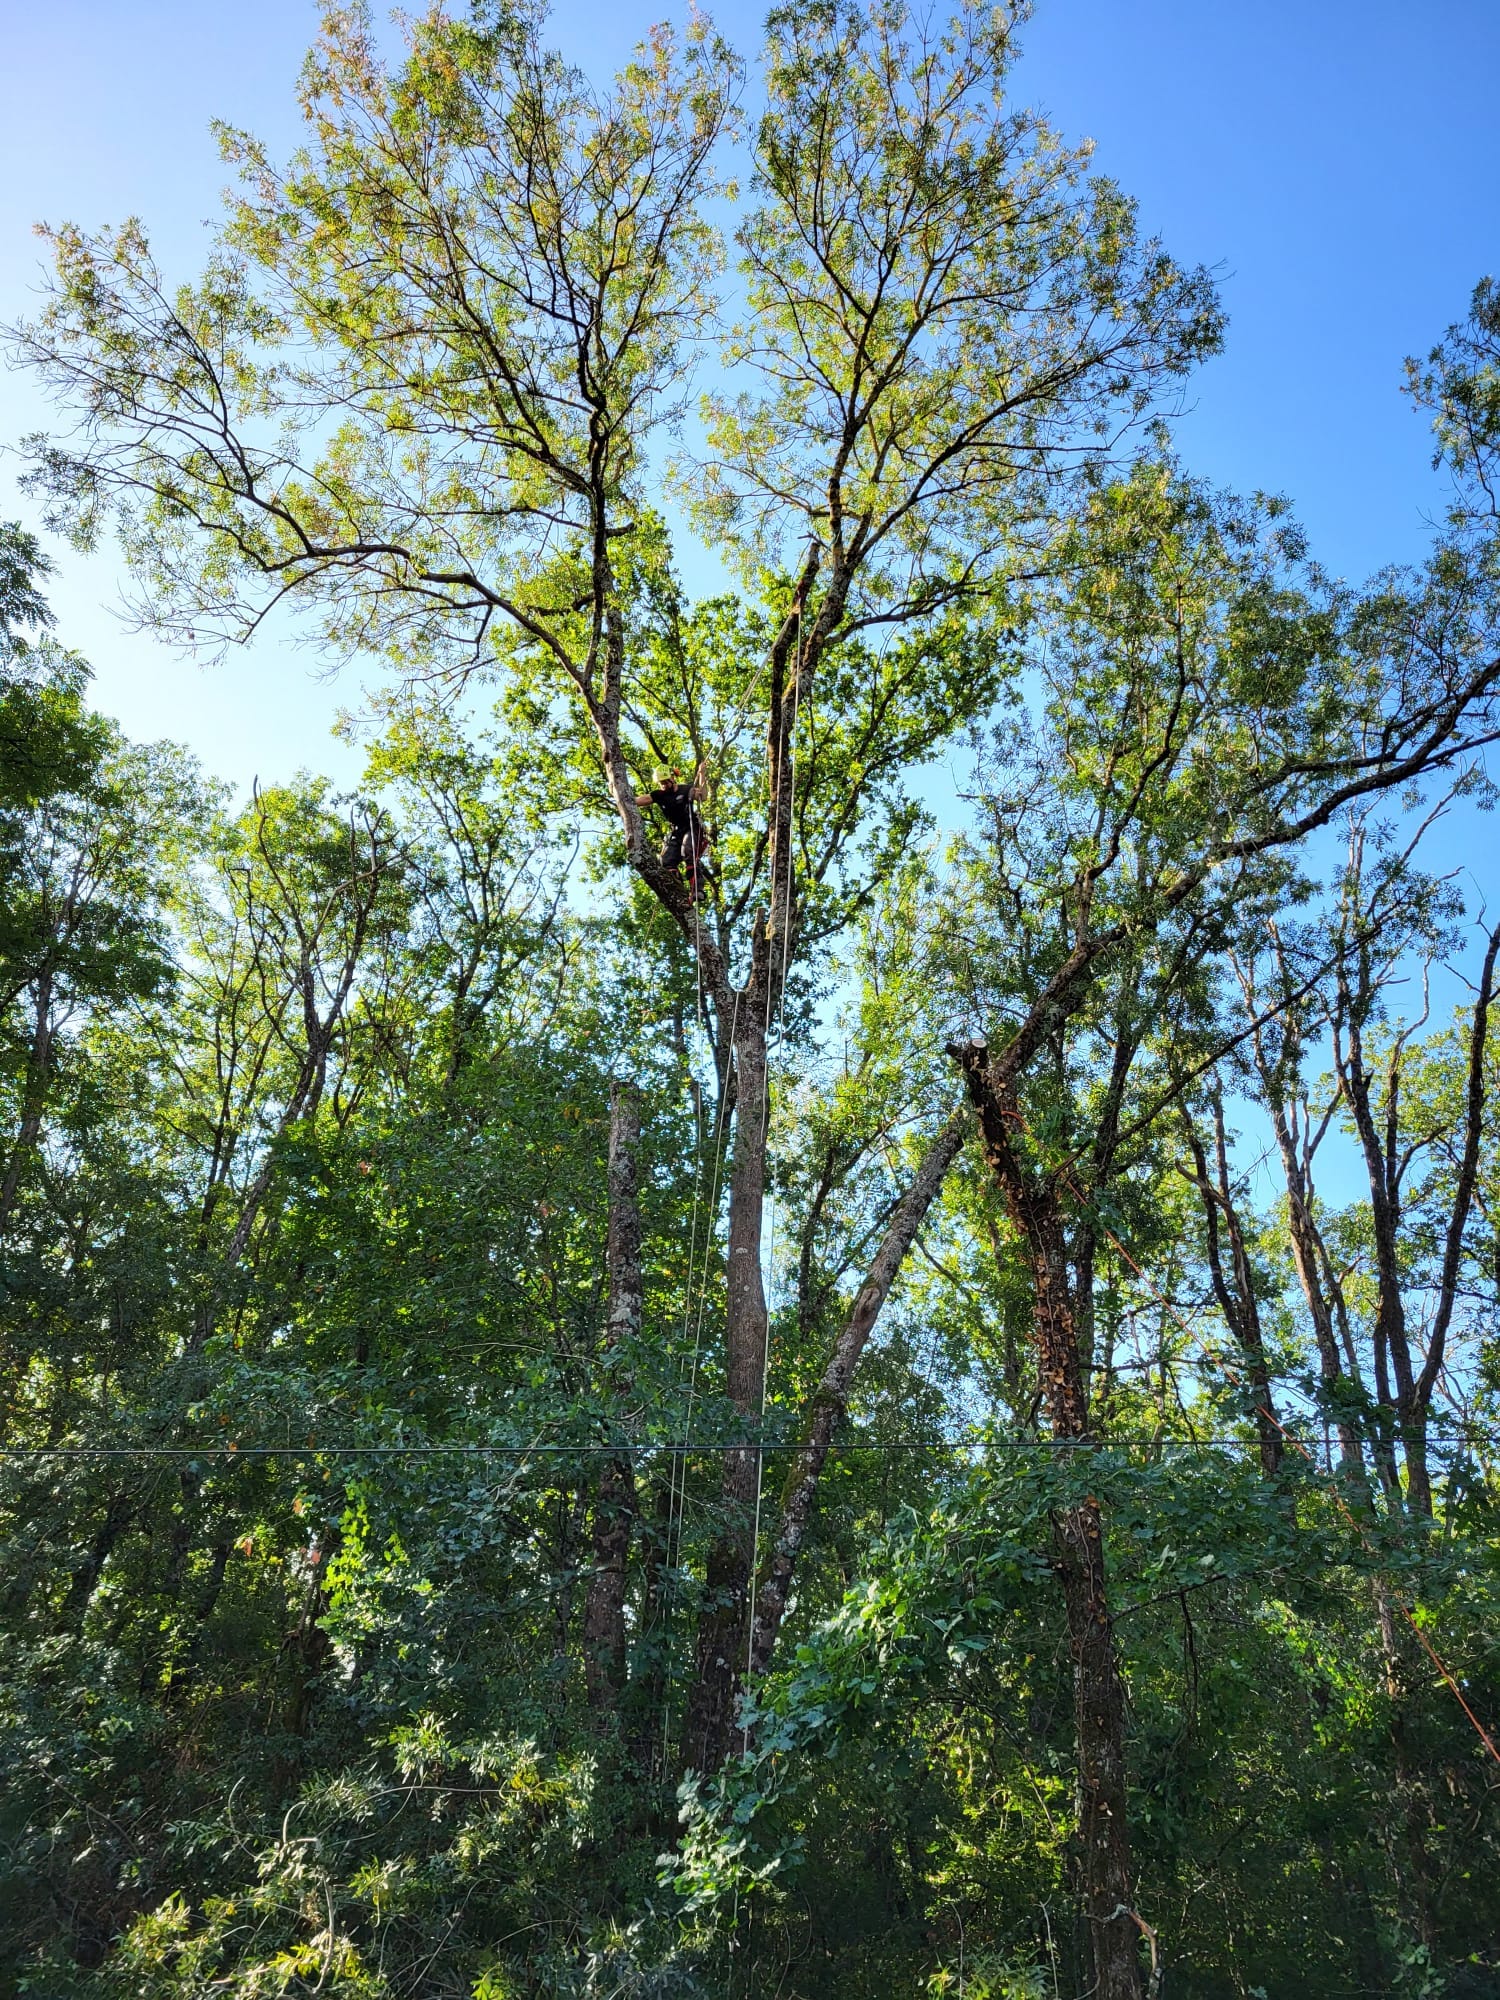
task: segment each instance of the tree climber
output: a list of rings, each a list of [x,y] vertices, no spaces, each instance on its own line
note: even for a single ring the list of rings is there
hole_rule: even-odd
[[[713,840],[697,809],[699,801],[707,798],[709,789],[705,764],[700,762],[692,784],[684,781],[679,770],[656,769],[653,791],[637,796],[637,805],[643,809],[653,804],[659,809],[669,828],[660,854],[661,866],[676,872],[686,861],[688,884],[694,902],[698,898],[703,882],[714,878],[706,857]]]

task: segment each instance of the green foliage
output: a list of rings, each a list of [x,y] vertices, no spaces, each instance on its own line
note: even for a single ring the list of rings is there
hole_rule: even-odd
[[[1067,1158],[1074,1247],[1091,1246],[1099,1449],[1058,1455],[1038,1430],[1028,1271],[1012,1221],[972,1166],[957,1171],[866,1361],[824,1482],[774,1671],[752,1691],[744,1754],[678,1799],[677,1743],[716,1504],[715,1438],[734,1434],[717,1336],[721,1247],[709,1226],[718,1118],[693,1092],[695,992],[667,937],[644,918],[612,927],[597,881],[570,895],[573,845],[534,778],[547,744],[504,709],[493,736],[406,700],[393,704],[354,798],[301,778],[227,813],[168,752],[131,750],[78,709],[102,750],[82,781],[22,807],[66,855],[98,855],[91,923],[52,949],[67,1008],[8,1235],[4,1811],[5,1973],[16,1991],[386,1995],[425,1989],[516,1995],[1049,1990],[1079,1978],[1070,1678],[1052,1523],[1088,1493],[1105,1508],[1116,1631],[1131,1694],[1131,1815],[1140,1885],[1182,1990],[1484,1992],[1496,1840],[1476,1737],[1392,1607],[1406,1602],[1481,1715],[1497,1698],[1493,1475],[1482,1452],[1451,1464],[1438,1537],[1385,1510],[1361,1518],[1301,1459],[1265,1478],[1242,1393],[1212,1365],[1224,1335],[1190,1295],[1201,1250],[1162,1092],[1216,1043],[1224,994],[1182,944],[1235,934],[1226,915],[1131,928],[1025,1090],[1026,1143],[1039,1171]],[[1177,580],[1217,561],[1211,512],[1190,561],[1057,607],[1079,650],[1021,688],[1053,783],[944,895],[937,854],[915,848],[829,895],[826,1006],[796,1022],[778,1089],[771,1166],[778,1213],[768,1435],[791,1438],[944,1082],[936,1043],[955,989],[1003,1013],[1056,969],[1058,880],[1097,859],[1096,799],[1142,786],[1128,874],[1098,877],[1098,920],[1141,909],[1215,828],[1239,742],[1226,712],[1248,656],[1293,655],[1283,718],[1327,668],[1315,616],[1205,583],[1199,678],[1226,676],[1175,765],[1155,763],[1154,673],[1172,652]],[[608,1715],[589,1703],[580,1641],[600,1459],[626,1447],[635,1477],[626,1685]],[[602,1341],[608,1080],[624,1064],[648,1084],[641,1149],[643,1327],[612,1351]],[[899,717],[902,676],[988,671],[992,641],[953,629],[954,654],[842,655]],[[1258,1254],[1280,1393],[1293,1395],[1307,1341],[1269,1217]],[[1452,1125],[1461,1045],[1445,1035],[1409,1047],[1413,1118]],[[849,691],[821,755],[829,772],[859,765]],[[1413,1213],[1440,1217],[1452,1166],[1435,1146]],[[732,612],[724,602],[683,613],[685,656]],[[1021,888],[1009,953],[981,912]],[[1100,765],[1094,713],[1139,718]],[[12,1048],[35,1020],[34,976],[5,1018]],[[1163,488],[1144,477],[1101,508],[1160,507]],[[1272,868],[1254,885],[1265,906],[1304,887]],[[587,777],[585,750],[562,736],[556,768]],[[91,1456],[97,1446],[172,1448],[177,1458]]]
[[[38,446],[36,481],[80,542],[116,526],[151,618],[211,649],[293,596],[333,650],[392,665],[353,792],[300,772],[233,804],[170,746],[133,746],[86,705],[87,669],[52,639],[39,545],[0,529],[0,1630],[0,1995],[532,1997],[1078,1995],[1096,1989],[1102,1925],[1148,1919],[1175,1995],[1495,1995],[1500,1873],[1491,1737],[1500,1723],[1493,1028],[1471,1005],[1452,1032],[1401,1018],[1397,984],[1458,944],[1461,896],[1417,868],[1412,813],[1489,804],[1480,756],[1496,730],[1495,288],[1413,375],[1458,487],[1429,564],[1356,594],[1320,573],[1283,503],[1207,493],[1145,426],[1162,392],[1221,337],[1212,287],[1142,236],[1132,204],[1010,95],[1023,7],[802,4],[773,9],[737,244],[740,312],[703,413],[708,462],[674,475],[739,588],[690,596],[659,504],[662,442],[716,326],[741,64],[704,22],[654,32],[605,92],[557,57],[529,1],[423,15],[387,64],[365,9],[330,5],[304,75],[305,149],[281,167],[248,135],[222,135],[241,182],[207,271],[172,289],[138,226],[56,233],[56,289],[22,350],[87,415],[71,447]],[[1085,1656],[1104,1632],[1119,1663],[1134,1911],[1091,1908]],[[725,1663],[726,1546],[762,1591],[790,1575],[723,1768],[689,1773],[688,1705]],[[652,863],[638,795],[656,766],[703,769],[716,879],[692,911]],[[1004,1088],[891,1272],[884,1255],[979,1035]],[[1311,1177],[1343,1108],[1390,1185],[1334,1207]],[[753,1394],[733,1364],[726,1279],[760,1262],[770,1299]],[[1388,1375],[1404,1327],[1440,1323],[1452,1420]],[[933,763],[961,743],[973,765],[946,848]],[[1076,1525],[1103,1535],[1080,1630]],[[1064,1432],[1055,1405],[1073,1369],[1081,1420]],[[1260,1170],[1265,1118],[1286,1196]],[[1335,1084],[1306,1074],[1327,1033]]]

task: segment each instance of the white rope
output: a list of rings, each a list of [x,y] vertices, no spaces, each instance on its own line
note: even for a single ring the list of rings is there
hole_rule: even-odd
[[[797,638],[788,747],[787,781],[790,801],[785,905],[783,910],[781,975],[776,991],[778,1018],[777,1049],[783,1047],[786,988],[792,920],[794,865],[792,841],[796,802],[796,743],[802,650],[802,605],[797,603]],[[744,1689],[747,1693],[753,1665],[760,1532],[763,1498],[764,1454],[758,1443],[756,1459],[756,1493],[746,1607],[747,1623]],[[760,1431],[763,1435],[768,1398],[769,1350],[772,1301],[774,1297],[778,1206],[773,1194],[770,1206],[767,1263],[768,1296],[766,1301],[761,1372]],[[764,1083],[763,1138],[769,1155],[769,1028],[773,988],[768,980],[765,1038],[767,1042]],[[742,1753],[749,1751],[749,1725],[742,1728]]]
[[[722,759],[725,750],[737,736],[741,725],[752,703],[759,691],[769,667],[769,655],[763,656],[760,668],[720,739],[714,761]]]
[[[714,1166],[705,1232],[698,1309],[691,1359],[684,1439],[669,1477],[669,1505],[665,1551],[670,1585],[685,1512],[686,1444],[694,1412],[708,1280],[708,1253],[714,1230],[727,1137],[728,1078],[722,1080],[714,1153]],[[784,1038],[785,985],[789,959],[793,869],[789,833],[786,904],[783,914],[783,952],[779,992],[768,978],[763,1043],[768,1058],[773,993],[778,999],[778,1047]],[[755,1595],[763,1488],[763,1454],[757,1446],[755,1507],[747,1601],[747,1681],[753,1652]],[[796,604],[796,640],[791,727],[788,738],[788,779],[795,810],[796,744],[802,646],[802,603]],[[770,667],[767,656],[720,741],[718,758],[738,730]],[[693,1269],[696,1255],[698,1200],[701,1174],[695,1165],[695,1194],[688,1270],[684,1299],[684,1343],[691,1309]],[[701,953],[701,915],[695,894],[695,948],[698,1024],[706,1034]],[[761,1368],[760,1428],[765,1428],[771,1305],[767,1299]],[[673,1673],[669,1648],[662,1721],[663,1769],[667,1760]],[[772,1197],[768,1248],[769,1282],[774,1287],[777,1205]],[[763,1142],[769,1146],[769,1060],[764,1061],[762,1101]],[[732,1073],[741,989],[736,987],[727,1049]],[[701,857],[694,847],[694,867],[701,869]],[[696,1140],[701,1161],[701,1117]]]
[[[698,1310],[693,1348],[686,1422],[690,1430],[701,1353],[703,1321],[706,1306],[708,1249],[717,1212],[718,1196],[727,1144],[728,1119],[727,1114],[727,1078],[721,1092],[715,1152],[715,1163],[704,1243],[704,1262],[700,1277]],[[739,1008],[740,992],[735,988],[729,1043],[731,1058]]]
[[[691,1314],[693,1272],[696,1256],[698,1216],[701,1194],[702,1164],[702,1088],[689,1068],[689,1074],[694,1093],[695,1138],[694,1194],[690,1235],[689,1261],[686,1274],[681,1345],[685,1350]],[[700,1032],[705,1032],[701,946],[701,918],[695,910],[695,966],[697,978],[697,996],[696,1019]],[[682,1366],[679,1360],[679,1381]]]
[[[684,1515],[688,1443],[691,1433],[700,1363],[708,1281],[709,1247],[713,1238],[728,1130],[728,1077],[721,1081],[714,1147],[714,1164],[705,1227],[697,1313],[691,1357],[688,1397],[682,1441],[669,1472],[669,1506],[665,1550],[668,1575],[668,1609],[676,1592],[671,1580],[676,1564]],[[662,1739],[663,1771],[666,1767],[670,1732],[670,1709],[673,1679],[672,1654],[669,1646],[667,1674],[663,1694]],[[684,1337],[692,1310],[692,1276],[693,1254],[691,1249],[685,1300]],[[731,1063],[741,994],[735,987],[729,1041]],[[696,1238],[696,1187],[693,1242]]]

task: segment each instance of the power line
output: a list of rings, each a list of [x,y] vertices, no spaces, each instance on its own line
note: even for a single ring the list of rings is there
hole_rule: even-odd
[[[40,1446],[0,1446],[0,1458],[27,1459],[72,1458],[153,1458],[191,1459],[314,1458],[331,1454],[360,1457],[426,1457],[437,1456],[528,1457],[637,1454],[674,1457],[751,1449],[764,1453],[797,1453],[807,1448],[803,1442],[739,1440],[669,1440],[658,1442],[622,1442],[515,1444],[407,1444],[315,1443],[303,1446],[226,1443],[182,1446],[80,1445]],[[1247,1455],[1257,1448],[1248,1440],[1131,1439],[1127,1440],[970,1438],[903,1441],[849,1441],[828,1445],[828,1452],[845,1454],[1002,1452],[1007,1451],[1077,1455],[1143,1451],[1203,1457]]]

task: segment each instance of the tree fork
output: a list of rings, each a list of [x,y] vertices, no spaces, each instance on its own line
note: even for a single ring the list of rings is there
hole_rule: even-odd
[[[799,704],[811,686],[822,650],[842,614],[848,587],[847,566],[840,566],[807,634],[801,629],[805,602],[820,567],[821,548],[813,542],[804,558],[791,605],[773,641],[767,742],[770,794],[767,821],[771,904],[768,920],[757,919],[752,936],[750,977],[734,1004],[735,1138],[729,1192],[729,1242],[726,1314],[726,1388],[741,1416],[758,1421],[763,1406],[768,1355],[768,1320],[761,1268],[769,1098],[767,1036],[791,953],[795,923],[792,841],[794,794],[793,736]],[[751,1638],[754,1577],[753,1525],[760,1494],[761,1452],[749,1444],[726,1452],[721,1491],[725,1523],[710,1553],[683,1744],[687,1768],[708,1772],[721,1766],[731,1747],[739,1688]],[[710,976],[718,965],[704,957],[700,926],[696,946]]]
[[[1241,1352],[1249,1380],[1262,1469],[1269,1480],[1279,1476],[1284,1456],[1284,1434],[1277,1416],[1249,1254],[1230,1182],[1222,1099],[1216,1089],[1212,1099],[1215,1146],[1215,1174],[1211,1178],[1206,1149],[1189,1113],[1184,1112],[1185,1135],[1193,1160],[1193,1176],[1201,1194],[1209,1268],[1215,1296],[1226,1323]],[[1226,1273],[1220,1230],[1220,1214],[1230,1250],[1229,1269]]]

